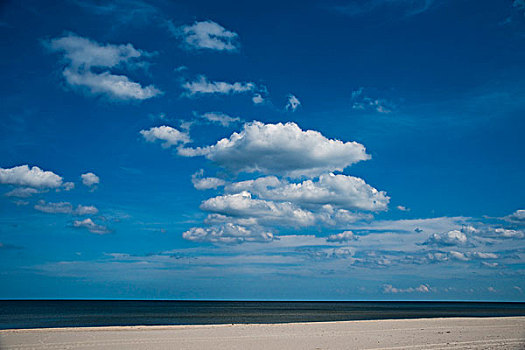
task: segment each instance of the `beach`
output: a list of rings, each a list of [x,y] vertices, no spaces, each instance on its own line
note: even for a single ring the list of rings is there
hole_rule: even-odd
[[[0,330],[0,349],[169,349],[525,349],[525,317],[488,317],[486,318],[439,318],[326,322],[308,323],[204,325],[105,327],[47,328],[35,329]]]

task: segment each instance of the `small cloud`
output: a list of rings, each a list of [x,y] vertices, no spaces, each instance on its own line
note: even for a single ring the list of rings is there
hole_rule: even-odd
[[[492,293],[496,293],[498,291],[493,287],[491,286],[487,288],[488,291]]]
[[[400,205],[399,204],[396,208],[401,211],[408,212],[406,211],[410,211],[410,209],[404,206]]]
[[[217,123],[225,127],[229,127],[230,125],[241,121],[240,118],[236,117],[232,117],[224,113],[218,112],[208,112],[201,115],[202,118],[211,122]]]
[[[226,182],[223,180],[218,178],[212,177],[205,177],[207,178],[201,177],[204,175],[204,171],[205,170],[201,169],[199,171],[193,174],[191,179],[194,186],[197,190],[217,189],[219,187],[224,186]]]
[[[111,233],[111,229],[110,231],[106,226],[96,224],[91,218],[86,218],[88,219],[81,220],[77,220],[73,221],[73,227],[86,229],[90,232],[96,234],[101,234],[99,235]]]
[[[166,125],[158,127],[153,127],[147,130],[141,130],[140,133],[144,138],[148,142],[154,142],[158,140],[165,141],[160,145],[164,148],[168,148],[179,144],[183,144],[191,142],[191,140],[188,133],[180,131],[176,129]]]
[[[37,210],[45,213],[54,214],[58,213],[65,214],[69,214],[73,212],[73,208],[70,202],[58,202],[54,203],[50,202],[47,203],[43,200],[41,200],[33,207]]]
[[[252,102],[257,105],[258,104],[260,104],[264,102],[265,100],[261,94],[260,93],[256,93],[252,98]]]
[[[98,176],[91,172],[81,174],[82,184],[88,187],[94,188],[93,186],[97,185],[100,183],[100,179]]]
[[[353,110],[370,111],[375,111],[379,113],[385,114],[389,114],[395,109],[395,105],[390,101],[384,98],[372,97],[366,95],[363,86],[357,90],[353,91],[351,96],[352,106]]]
[[[31,196],[40,192],[40,191],[34,188],[28,187],[20,187],[12,190],[4,194],[5,196],[10,197],[26,198]]]
[[[182,88],[188,92],[183,96],[190,96],[206,94],[234,94],[248,92],[256,90],[256,85],[251,82],[236,82],[232,83],[219,81],[210,81],[203,75],[199,75],[196,80],[183,83]]]
[[[289,94],[291,95],[288,95],[288,101],[285,107],[286,110],[295,111],[301,104],[301,103],[297,97],[293,95]]]
[[[78,205],[74,212],[75,215],[83,216],[86,215],[94,215],[98,213],[98,209],[96,207],[92,206],[88,206]]]
[[[430,236],[424,244],[440,246],[447,246],[462,245],[467,242],[467,237],[464,232],[457,230],[452,230],[447,232],[441,233],[435,233]]]
[[[354,235],[352,231],[344,231],[344,232],[337,234],[333,234],[327,237],[326,240],[328,242],[344,243],[345,242],[354,241],[358,239],[357,236]]]
[[[174,35],[181,37],[184,43],[183,47],[190,50],[195,49],[199,50],[203,49],[220,51],[235,52],[239,50],[240,46],[238,42],[238,34],[228,30],[215,22],[209,20],[197,22],[191,25],[187,25],[177,28],[171,27]]]
[[[521,294],[523,293],[523,291],[521,287],[517,286],[513,286],[513,290],[514,289]]]
[[[431,290],[429,285],[427,284],[422,284],[416,287],[400,288],[393,287],[393,286],[389,284],[385,284],[382,288],[383,293],[387,294],[408,293],[429,293]]]

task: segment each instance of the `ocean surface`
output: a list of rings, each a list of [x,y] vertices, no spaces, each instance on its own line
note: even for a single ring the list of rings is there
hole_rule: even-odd
[[[143,325],[215,324],[313,322],[328,321],[438,317],[481,317],[504,316],[525,316],[525,303],[442,302],[283,302],[235,301],[130,301],[100,300],[14,300],[12,301],[0,301],[0,329],[27,328],[106,326]]]

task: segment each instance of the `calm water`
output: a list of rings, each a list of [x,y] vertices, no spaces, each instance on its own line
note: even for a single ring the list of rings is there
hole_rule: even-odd
[[[199,324],[252,323],[277,323],[402,318],[474,316],[478,317],[499,316],[525,316],[525,303],[419,302],[287,302],[173,301],[102,301],[80,300],[35,300],[31,301],[0,301],[0,329],[17,328],[129,325],[166,325]]]

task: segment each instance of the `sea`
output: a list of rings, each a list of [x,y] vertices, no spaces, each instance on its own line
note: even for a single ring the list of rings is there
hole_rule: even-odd
[[[475,302],[360,302],[302,301],[171,301],[117,300],[2,300],[0,304],[0,329],[46,328],[55,327],[123,326],[146,325],[183,325],[269,323],[310,322],[414,318],[464,317],[525,316],[525,303]]]

